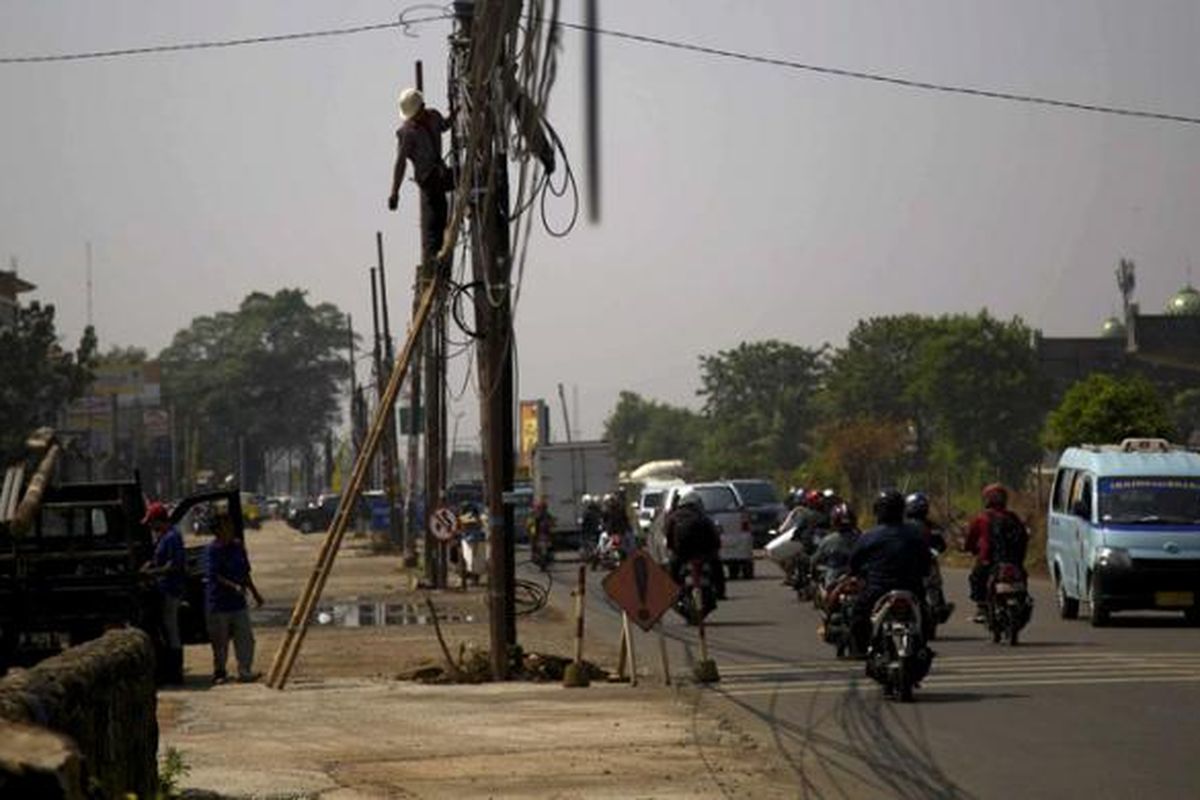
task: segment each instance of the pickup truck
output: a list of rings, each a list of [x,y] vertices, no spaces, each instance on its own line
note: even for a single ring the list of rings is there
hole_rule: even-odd
[[[10,523],[0,522],[0,673],[10,666],[31,664],[64,648],[100,636],[106,629],[131,625],[145,629],[158,643],[158,596],[152,581],[141,572],[141,567],[154,553],[151,531],[142,524],[146,500],[138,478],[132,480],[48,485],[30,528],[18,536]],[[207,642],[203,597],[203,544],[187,548],[188,577],[180,613],[181,633],[186,644]],[[175,525],[191,510],[203,504],[221,517],[222,524],[232,524],[235,537],[245,536],[238,490],[221,490],[192,495],[174,506],[170,518]]]

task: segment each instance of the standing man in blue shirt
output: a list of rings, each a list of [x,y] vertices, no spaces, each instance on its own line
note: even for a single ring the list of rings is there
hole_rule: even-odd
[[[216,527],[215,538],[205,549],[205,584],[207,624],[213,652],[213,684],[222,684],[228,681],[226,668],[230,638],[233,641],[240,682],[253,682],[258,676],[252,670],[255,642],[249,618],[246,594],[250,594],[259,608],[263,605],[263,598],[253,583],[249,559],[243,542],[234,537],[229,519],[220,519]]]
[[[179,621],[179,611],[184,592],[186,573],[186,561],[183,541],[179,530],[171,524],[166,506],[160,502],[152,502],[148,506],[141,524],[149,526],[153,534],[155,545],[152,559],[143,566],[143,572],[155,576],[160,605],[161,636],[164,649],[160,650],[159,676],[162,683],[173,685],[183,684],[183,653]]]

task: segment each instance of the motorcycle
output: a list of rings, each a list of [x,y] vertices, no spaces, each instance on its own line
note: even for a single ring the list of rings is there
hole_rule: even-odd
[[[924,639],[921,607],[917,597],[908,591],[894,590],[885,594],[876,602],[871,615],[871,635],[866,658],[866,674],[883,686],[885,696],[905,702],[912,702],[914,689],[928,673],[933,656]]]
[[[838,658],[854,655],[852,631],[852,611],[863,588],[862,580],[856,577],[843,575],[826,591],[817,593],[822,595],[823,622],[819,629],[819,634],[824,642],[834,646]]]
[[[995,644],[1004,639],[1012,646],[1018,645],[1019,633],[1029,622],[1032,614],[1033,600],[1029,593],[1025,576],[1018,565],[1010,563],[1001,563],[994,567],[988,583],[988,596],[986,622]]]
[[[795,589],[798,599],[802,602],[808,602],[816,597],[816,585],[812,577],[811,557],[815,547],[812,535],[795,528],[790,528],[773,536],[765,548],[769,558],[779,565],[785,574],[785,583]]]
[[[627,554],[623,535],[602,530],[596,546],[591,555],[590,564],[592,571],[602,567],[607,570],[615,569],[623,561]]]
[[[697,560],[679,566],[678,571],[683,573],[673,576],[683,585],[683,589],[673,608],[685,619],[688,625],[697,625],[699,618],[705,617],[717,607],[718,600],[711,573],[711,561]],[[696,578],[700,581],[700,592],[702,613],[697,617],[695,613]]]
[[[943,588],[943,582],[938,560],[942,552],[936,549],[931,549],[932,561],[931,571],[925,580],[925,607],[930,612],[926,615],[925,624],[925,636],[927,641],[932,641],[936,639],[938,626],[947,622],[955,608],[955,604],[946,600]]]

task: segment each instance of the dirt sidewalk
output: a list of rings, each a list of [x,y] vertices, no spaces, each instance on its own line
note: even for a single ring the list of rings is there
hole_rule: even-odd
[[[690,692],[661,689],[649,674],[638,688],[603,683],[571,691],[553,683],[514,683],[467,686],[421,685],[395,679],[398,674],[442,660],[431,627],[418,623],[394,625],[314,625],[288,688],[281,693],[259,684],[209,687],[210,661],[207,647],[188,648],[188,686],[160,693],[161,751],[175,747],[191,770],[181,783],[195,796],[250,798],[396,798],[429,797],[647,798],[792,797],[796,791],[788,772],[773,762],[767,751],[727,722],[698,711]],[[418,608],[423,601],[394,556],[374,555],[367,540],[349,540],[335,567],[325,600],[351,607]],[[247,535],[257,582],[272,608],[259,620],[278,620],[299,592],[314,560],[321,536],[298,534],[276,522]],[[487,632],[483,594],[474,590],[436,593],[439,608],[452,609],[456,621],[444,626],[452,648],[486,646]],[[549,608],[519,621],[520,642],[529,651],[569,654],[572,626],[561,609]],[[258,625],[258,670],[268,667],[279,639],[280,627]],[[613,643],[588,641],[587,656],[605,666],[614,666]]]

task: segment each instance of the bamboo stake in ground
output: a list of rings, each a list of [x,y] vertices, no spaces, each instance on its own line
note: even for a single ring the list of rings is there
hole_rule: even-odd
[[[327,580],[339,547],[355,509],[367,471],[381,444],[388,425],[393,424],[393,410],[397,395],[415,351],[415,346],[429,317],[440,280],[435,278],[427,287],[412,321],[403,351],[394,366],[362,448],[359,452],[350,477],[303,594],[298,599],[268,676],[268,685],[277,689],[283,689],[300,649],[312,615]]]
[[[625,638],[627,643],[628,665],[629,666],[630,684],[633,688],[637,686],[637,664],[636,660],[634,642],[629,624],[628,614],[622,611],[622,625]]]
[[[704,617],[702,571],[700,562],[695,560],[692,564],[693,587],[692,585],[694,618],[698,627],[698,635],[700,654],[700,660],[695,664],[694,671],[695,679],[701,683],[711,683],[720,681],[719,674],[716,663],[709,657],[707,645]]]
[[[589,677],[583,663],[583,644],[587,567],[581,564],[578,571],[577,587],[575,593],[576,602],[575,607],[576,621],[574,662],[565,668],[563,680],[564,686],[570,688],[578,688],[587,687],[590,682]]]
[[[672,685],[666,640],[661,620],[656,626],[657,630],[664,683],[667,687]]]

